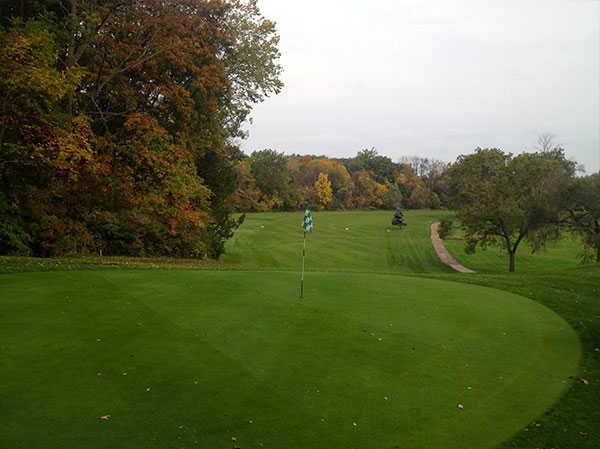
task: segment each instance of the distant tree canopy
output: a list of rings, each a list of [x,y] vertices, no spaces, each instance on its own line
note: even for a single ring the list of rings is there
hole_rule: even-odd
[[[455,193],[454,204],[458,212],[458,216],[465,230],[469,250],[474,251],[477,245],[499,244],[506,250],[509,260],[509,271],[515,271],[515,256],[522,241],[528,240],[535,249],[541,248],[549,239],[557,238],[562,220],[563,207],[562,196],[575,174],[575,164],[565,159],[563,150],[559,149],[534,153],[525,153],[515,156],[505,153],[498,149],[479,149],[473,154],[459,157],[456,163],[450,168],[449,176],[452,187]]]
[[[381,155],[379,155],[375,148],[361,150],[354,158],[346,160],[345,162],[350,171],[366,171],[371,172],[378,183],[393,182],[395,179],[395,173],[398,169],[398,165],[392,162],[391,158]]]
[[[218,257],[237,223],[230,218],[241,172],[238,165],[242,155],[232,142],[243,134],[241,127],[254,104],[281,90],[278,39],[274,24],[262,16],[254,0],[51,0],[47,1],[9,0],[0,3],[0,240],[0,252],[38,255],[95,252],[103,249],[104,254],[159,255]]]
[[[381,208],[394,209],[398,207],[413,208],[439,208],[447,205],[447,180],[443,177],[448,164],[438,161],[426,161],[442,168],[434,173],[427,172],[427,178],[417,176],[410,163],[395,163],[388,157],[379,155],[375,149],[359,151],[354,158],[336,159],[319,156],[289,156],[270,150],[257,151],[237,162],[236,166],[241,179],[233,202],[239,211],[293,210],[309,204],[317,208],[338,209],[366,209]]]

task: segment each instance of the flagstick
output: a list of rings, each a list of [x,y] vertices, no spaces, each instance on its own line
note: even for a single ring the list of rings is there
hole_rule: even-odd
[[[304,271],[305,263],[306,243],[306,231],[304,231],[303,234],[304,236],[303,241],[302,262],[301,282],[300,295],[300,299],[303,299],[304,281]]]

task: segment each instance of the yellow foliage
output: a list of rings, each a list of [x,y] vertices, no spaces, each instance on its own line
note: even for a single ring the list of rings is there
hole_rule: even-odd
[[[325,207],[332,202],[333,198],[333,194],[332,185],[329,179],[327,174],[320,172],[315,182],[314,186],[318,201],[321,206]]]

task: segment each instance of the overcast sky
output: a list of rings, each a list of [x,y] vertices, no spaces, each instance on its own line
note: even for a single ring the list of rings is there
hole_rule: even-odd
[[[538,134],[551,132],[566,149],[569,156],[584,164],[588,172],[600,170],[600,0],[503,1],[302,0],[258,0],[263,13],[277,23],[281,38],[284,91],[255,107],[249,138],[242,146],[246,152],[269,148],[288,153],[321,154],[338,157],[354,155],[360,149],[373,146],[396,161],[400,156],[416,154],[451,161],[458,155],[471,152],[477,147],[499,147],[507,151],[517,152],[534,148]]]

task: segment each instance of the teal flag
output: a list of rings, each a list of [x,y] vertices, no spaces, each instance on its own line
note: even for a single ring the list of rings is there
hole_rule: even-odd
[[[305,212],[304,218],[302,226],[305,232],[307,232],[312,233],[313,229],[313,220],[312,215],[309,209],[307,208]]]

